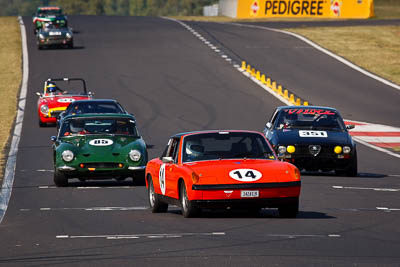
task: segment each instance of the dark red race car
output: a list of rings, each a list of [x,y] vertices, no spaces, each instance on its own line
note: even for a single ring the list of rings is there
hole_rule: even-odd
[[[38,109],[39,123],[40,128],[50,123],[55,125],[58,115],[66,109],[70,103],[76,100],[86,100],[92,98],[92,93],[87,91],[86,87],[86,83],[83,79],[79,78],[48,78],[44,83],[44,93],[36,93],[39,97],[37,104]]]

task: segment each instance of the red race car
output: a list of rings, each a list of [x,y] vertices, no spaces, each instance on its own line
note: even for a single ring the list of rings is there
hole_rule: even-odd
[[[265,207],[278,208],[281,217],[296,218],[299,208],[299,199],[301,183],[299,170],[292,164],[277,160],[277,156],[269,143],[261,133],[252,131],[202,131],[196,132],[183,133],[172,136],[169,140],[166,148],[161,157],[150,160],[146,167],[146,185],[148,189],[150,207],[153,213],[160,212],[166,212],[169,204],[181,206],[184,218],[194,216],[203,208],[245,208],[249,210],[257,211]]]
[[[45,81],[44,86],[44,90],[43,94],[38,92],[36,93],[39,97],[37,104],[38,110],[39,122],[39,126],[41,127],[45,126],[49,123],[53,123],[55,125],[58,115],[67,108],[70,103],[76,100],[86,100],[92,98],[92,92],[87,92],[86,85],[84,80],[80,78],[50,78]],[[80,88],[79,90],[76,88]]]

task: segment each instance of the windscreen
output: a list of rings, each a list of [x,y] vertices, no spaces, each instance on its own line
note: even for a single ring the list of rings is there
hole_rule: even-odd
[[[94,101],[80,102],[81,101],[74,102],[67,108],[68,114],[65,115],[75,114],[96,113],[120,113],[118,114],[124,113],[124,111],[121,106],[116,103],[108,102],[97,102],[95,99]]]
[[[286,109],[281,111],[279,115],[277,123],[275,125],[275,129],[300,129],[329,130],[344,131],[344,126],[343,121],[337,112],[331,110],[321,109]]]
[[[82,80],[62,80],[58,81],[47,81],[45,88],[46,95],[44,96],[61,96],[66,95],[64,96],[73,95],[87,95],[87,94],[84,89],[84,84]]]
[[[134,136],[138,136],[138,134],[135,123],[134,121],[129,119],[111,118],[80,118],[78,119],[69,119],[62,123],[60,131],[60,137],[81,135],[98,134],[128,135]]]
[[[62,15],[62,10],[60,9],[53,8],[55,9],[40,9],[38,13],[38,16],[42,17],[45,16],[58,16]]]
[[[258,159],[275,159],[274,154],[269,147],[265,139],[262,135],[256,133],[238,132],[218,132],[216,133],[209,133],[190,135],[184,138],[182,158],[183,162],[187,162],[208,160],[229,159],[241,159],[245,158]]]

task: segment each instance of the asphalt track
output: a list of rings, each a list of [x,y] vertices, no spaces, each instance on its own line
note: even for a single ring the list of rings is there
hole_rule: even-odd
[[[258,215],[241,212],[206,212],[201,218],[183,219],[178,207],[171,207],[167,214],[153,214],[147,210],[147,195],[144,187],[114,181],[81,183],[77,182],[66,188],[55,188],[52,181],[52,157],[50,137],[55,134],[55,128],[38,128],[35,91],[40,91],[44,80],[50,77],[83,77],[97,98],[115,98],[136,116],[142,136],[153,148],[149,150],[150,157],[159,156],[169,136],[177,132],[205,129],[242,129],[261,130],[274,108],[281,103],[238,72],[178,23],[160,18],[140,17],[83,17],[71,17],[71,25],[75,31],[75,49],[41,50],[36,49],[30,18],[23,18],[27,28],[30,70],[26,109],[16,168],[13,192],[6,215],[0,226],[0,264],[15,266],[51,266],[58,265],[93,266],[108,266],[112,264],[147,266],[163,265],[220,266],[267,266],[274,265],[295,266],[355,265],[374,266],[378,265],[399,266],[400,234],[398,227],[400,220],[400,171],[398,159],[363,146],[358,145],[359,165],[359,176],[354,178],[305,173],[303,177],[300,213],[297,219],[280,219],[275,210],[265,210]],[[357,84],[372,84],[371,80],[361,75],[346,74],[335,62],[324,58],[323,70],[319,64],[321,55],[309,48],[297,55],[298,62],[308,62],[300,68],[290,67],[288,53],[297,41],[282,35],[261,30],[236,30],[230,25],[204,24],[201,28],[232,49],[238,56],[261,64],[265,59],[258,53],[246,48],[241,40],[268,41],[268,46],[274,46],[275,50],[261,53],[270,56],[275,75],[292,80],[300,95],[307,85],[303,76],[323,76],[326,70],[332,71],[326,76],[345,77]],[[399,121],[390,114],[390,107],[379,112],[372,107],[373,112],[370,118],[360,103],[351,101],[352,93],[338,89],[335,94],[319,83],[311,90],[305,91],[313,103],[326,104],[326,98],[346,116],[352,115],[353,119],[374,118],[373,121],[394,125]],[[363,94],[364,87],[357,85],[354,89],[368,103],[378,101],[374,95]],[[346,82],[324,76],[331,88],[340,88]],[[274,64],[281,57],[282,65]]]

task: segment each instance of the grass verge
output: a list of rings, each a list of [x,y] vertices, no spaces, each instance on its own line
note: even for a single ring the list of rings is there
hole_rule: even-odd
[[[285,29],[288,31],[296,33],[306,37],[311,40],[317,43],[323,47],[345,58],[359,66],[395,83],[400,84],[400,26],[355,26],[353,27],[339,27],[305,28]]]
[[[0,17],[0,31],[2,38],[0,38],[0,65],[0,95],[2,111],[0,113],[0,145],[2,153],[0,155],[0,184],[2,184],[4,173],[4,168],[6,159],[5,154],[5,148],[9,138],[11,129],[16,115],[17,105],[17,99],[22,78],[22,61],[21,38],[19,25],[16,17]]]

